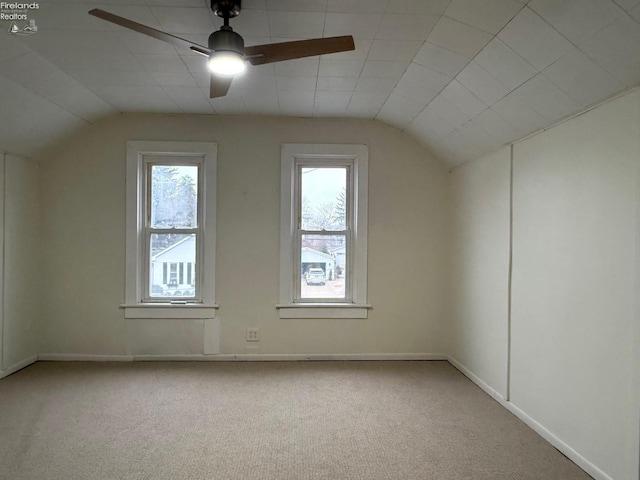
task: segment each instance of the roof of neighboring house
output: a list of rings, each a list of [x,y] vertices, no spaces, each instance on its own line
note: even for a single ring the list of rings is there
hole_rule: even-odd
[[[195,236],[190,235],[170,246],[153,256],[152,257],[152,261],[156,261],[155,260],[169,252],[179,246],[182,245],[190,240],[195,241]]]
[[[302,247],[302,252],[306,251],[320,256],[325,257],[329,260],[334,261],[334,260],[333,256],[324,252],[316,250],[312,248],[308,247]]]

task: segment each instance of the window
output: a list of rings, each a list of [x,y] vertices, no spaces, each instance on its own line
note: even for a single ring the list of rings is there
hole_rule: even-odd
[[[214,290],[216,145],[211,143],[145,142],[132,141],[127,143],[127,247],[125,317],[133,318],[214,318],[216,305]]]
[[[281,247],[280,296],[280,318],[367,318],[367,299],[367,174],[368,154],[367,147],[362,145],[322,145],[284,144],[282,150]]]

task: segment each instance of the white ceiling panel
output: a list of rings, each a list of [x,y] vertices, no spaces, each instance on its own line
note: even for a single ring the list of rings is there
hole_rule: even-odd
[[[501,145],[508,143],[523,136],[523,132],[513,124],[505,120],[492,109],[489,108],[468,122],[477,126],[487,133]]]
[[[313,86],[319,91],[345,91],[354,92],[358,77],[318,77],[316,86],[316,78],[313,78]]]
[[[507,87],[510,91],[516,88],[532,77],[538,72],[534,68],[502,41],[495,37],[474,59],[483,69],[499,80],[500,83]]]
[[[398,82],[410,64],[410,62],[377,61],[366,61],[359,77],[364,78],[370,77],[375,78],[384,78],[393,79]]]
[[[539,74],[514,91],[514,96],[551,122],[557,121],[575,112],[579,109],[580,105],[562,90],[549,80],[543,74]]]
[[[413,61],[418,64],[424,66],[453,78],[469,63],[469,59],[463,56],[446,49],[430,43],[425,42],[415,57]]]
[[[325,21],[325,13],[311,12],[280,12],[269,16],[269,28],[271,36],[295,39],[302,38],[307,38],[322,37]]]
[[[612,0],[531,0],[527,5],[563,35],[576,45],[578,45],[609,24],[624,13]]]
[[[405,61],[410,62],[415,56],[424,42],[420,41],[373,40],[366,60],[375,61]]]
[[[580,49],[601,66],[610,74],[628,86],[634,86],[640,77],[640,24],[624,14],[614,22],[593,36],[581,45]]]
[[[465,57],[471,60],[493,37],[491,34],[454,20],[442,16],[440,20],[436,25],[428,38],[429,43],[436,45]]]
[[[505,27],[497,36],[518,54],[539,71],[545,68],[574,47],[571,43],[529,8],[524,8]]]
[[[634,8],[635,6],[640,5],[640,0],[614,0],[615,3],[622,8],[628,11]]]
[[[597,64],[580,51],[575,48],[542,72],[544,75],[583,107],[593,104],[623,88],[622,84],[610,75]]]
[[[383,40],[418,40],[422,42],[425,40],[440,18],[440,16],[432,15],[402,14],[391,14],[387,13],[383,17],[379,25],[375,38]]]
[[[395,93],[415,101],[425,106],[450,82],[449,77],[412,62],[395,88]]]
[[[491,109],[510,125],[512,125],[520,131],[523,136],[534,132],[542,128],[547,124],[547,120],[538,113],[523,102],[512,92],[492,106]]]
[[[442,91],[441,95],[449,101],[468,116],[468,120],[485,110],[487,106],[468,90],[459,82],[457,80],[453,80]]]
[[[483,102],[485,105],[490,106],[510,92],[510,90],[499,82],[477,63],[473,60],[460,72],[456,78],[461,84]]]
[[[445,16],[495,35],[522,9],[522,5],[512,0],[484,0],[480,2],[476,0],[452,0],[445,12]]]
[[[440,94],[425,108],[428,112],[424,115],[431,115],[435,117],[443,118],[452,128],[456,128],[470,120],[472,116],[463,111],[450,99],[441,94]]]
[[[230,22],[235,31],[242,35],[247,46],[327,36],[354,35],[356,50],[251,67],[234,80],[227,96],[209,100],[209,78],[205,58],[188,49],[175,46],[88,15],[90,8],[100,8],[203,45],[222,22],[203,0],[111,0],[96,4],[89,0],[50,0],[38,12],[39,33],[21,37],[5,34],[0,44],[0,123],[16,136],[0,131],[0,149],[33,153],[49,142],[57,142],[63,132],[117,111],[210,114],[237,114],[356,117],[381,120],[405,131],[453,164],[494,146],[506,144],[622,90],[640,84],[640,0],[532,0],[527,7],[527,0],[261,0],[244,0],[242,14]],[[49,120],[58,114],[64,119],[53,128],[30,116],[20,116],[20,133],[10,121],[24,110],[41,107]],[[39,140],[26,147],[19,145],[25,131]]]
[[[422,111],[423,107],[408,99],[392,93],[387,99],[385,103],[378,113],[376,118],[381,121],[400,128],[403,128],[410,124],[417,114]]]
[[[382,18],[382,14],[352,13],[327,13],[324,31],[325,36],[332,36],[351,35],[357,39],[374,39]]]
[[[336,12],[357,13],[361,12],[366,13],[381,13],[385,12],[387,6],[388,0],[327,0],[327,12]]]

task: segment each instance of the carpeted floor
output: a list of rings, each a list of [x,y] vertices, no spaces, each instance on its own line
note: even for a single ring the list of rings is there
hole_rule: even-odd
[[[512,479],[579,480],[592,478],[445,362],[384,362],[180,363],[37,363],[0,381],[0,480],[188,479],[193,480],[308,480]]]

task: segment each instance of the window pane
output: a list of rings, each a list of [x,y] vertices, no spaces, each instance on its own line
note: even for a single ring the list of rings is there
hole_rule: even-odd
[[[150,247],[150,297],[195,297],[196,275],[184,275],[185,271],[189,272],[195,267],[196,247],[196,234],[151,234]]]
[[[301,170],[301,229],[306,230],[346,230],[346,223],[347,201],[346,197],[347,167],[328,167],[324,168],[304,167]]]
[[[198,166],[173,165],[151,165],[151,228],[197,228],[197,190]]]
[[[302,235],[300,264],[301,298],[332,298],[345,299],[346,265],[346,235]]]

